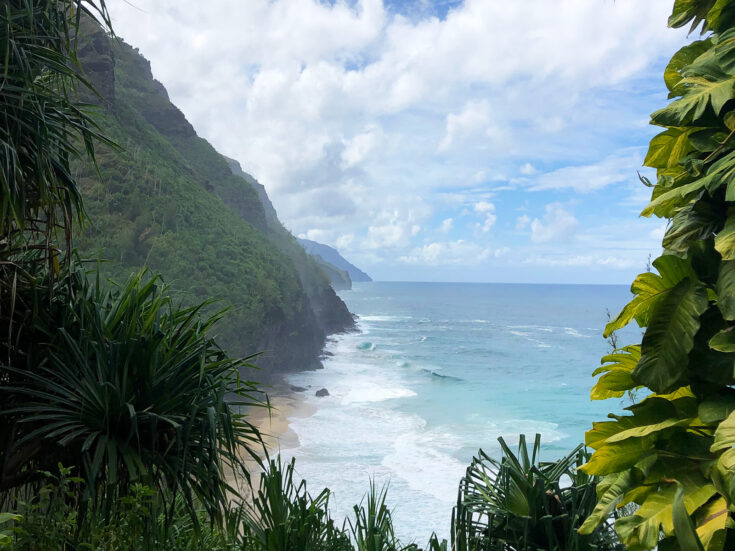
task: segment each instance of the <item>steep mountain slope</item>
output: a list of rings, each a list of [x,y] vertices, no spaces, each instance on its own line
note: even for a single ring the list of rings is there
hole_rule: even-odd
[[[118,280],[144,264],[161,273],[186,302],[200,301],[210,296],[222,300],[216,306],[231,308],[217,329],[221,343],[233,354],[243,355],[264,352],[255,362],[264,369],[263,379],[274,373],[315,367],[327,334],[352,328],[354,321],[341,300],[334,294],[327,277],[281,225],[272,219],[252,184],[232,172],[228,163],[209,143],[199,137],[183,115],[169,100],[165,88],[152,77],[149,63],[132,48],[124,43],[110,41],[98,28],[88,26],[89,41],[79,53],[85,73],[104,99],[100,124],[104,133],[120,144],[122,151],[103,149],[98,153],[102,182],[89,166],[78,166],[90,222],[78,234],[77,243],[84,255],[112,260],[103,268]]]
[[[310,254],[300,244],[302,240],[294,238],[282,225],[278,219],[277,213],[266,192],[265,187],[249,174],[243,171],[240,165],[236,160],[225,157],[234,175],[240,176],[256,190],[263,206],[269,235],[292,259],[298,265],[305,263],[315,263],[327,276],[334,290],[348,290],[352,288],[352,281],[347,271],[343,270],[324,260],[321,256]]]
[[[325,261],[320,255],[311,255],[317,264],[328,277],[333,288],[338,291],[341,290],[352,290],[352,282],[348,273],[344,270],[338,268],[330,263]]]
[[[329,263],[338,268],[347,272],[353,282],[369,282],[373,280],[368,275],[358,268],[342,257],[340,253],[335,249],[328,246],[311,240],[298,238],[298,241],[310,255],[319,255],[324,261]]]

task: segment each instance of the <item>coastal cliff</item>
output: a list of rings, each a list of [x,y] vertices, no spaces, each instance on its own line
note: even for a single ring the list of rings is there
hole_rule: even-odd
[[[327,335],[354,328],[353,317],[331,287],[326,274],[280,223],[263,187],[220,154],[199,136],[180,110],[170,100],[164,86],[153,77],[149,62],[130,46],[118,40],[110,40],[100,29],[88,24],[85,43],[79,53],[85,74],[101,97],[86,93],[85,98],[101,106],[100,131],[118,144],[123,151],[102,147],[97,156],[102,181],[90,165],[77,166],[87,211],[94,223],[82,226],[77,232],[76,244],[84,257],[108,259],[102,269],[117,281],[144,265],[162,274],[183,303],[192,303],[212,295],[220,301],[210,307],[230,309],[215,329],[220,343],[233,355],[260,354],[252,361],[262,370],[253,376],[266,381],[281,373],[319,367],[319,358]]]

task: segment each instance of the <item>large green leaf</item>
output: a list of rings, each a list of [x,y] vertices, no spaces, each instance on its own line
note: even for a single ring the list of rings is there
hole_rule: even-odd
[[[651,140],[648,152],[644,161],[644,165],[653,168],[672,168],[677,166],[682,158],[693,149],[692,145],[689,140],[689,135],[698,130],[697,128],[682,128],[672,127],[659,134]]]
[[[631,438],[637,438],[647,436],[670,428],[690,425],[695,420],[692,418],[681,419],[675,418],[670,418],[660,422],[631,428],[620,432],[608,438],[606,443],[613,443],[622,441]]]
[[[700,283],[685,278],[678,283],[656,304],[641,345],[641,360],[633,372],[633,380],[659,393],[668,392],[685,383],[684,376],[688,363],[688,355],[692,348],[695,335],[700,327],[699,317],[708,307],[708,297],[705,287]]]
[[[655,215],[661,217],[669,216],[671,212],[680,207],[685,205],[704,188],[705,182],[701,178],[692,182],[669,189],[654,197],[641,213],[641,216],[648,217]]]
[[[671,59],[664,72],[664,80],[667,87],[670,91],[674,91],[675,88],[684,77],[681,74],[683,69],[689,65],[698,57],[707,51],[711,45],[711,39],[694,42],[681,48]]]
[[[735,445],[735,412],[732,412],[725,420],[720,423],[715,432],[714,441],[711,447],[711,451],[715,452],[726,449],[731,448]]]
[[[623,501],[624,497],[630,490],[643,481],[656,461],[657,456],[649,455],[633,467],[623,472],[611,474],[606,476],[603,483],[598,484],[598,490],[604,486],[604,491],[598,495],[598,501],[592,513],[585,521],[578,531],[583,534],[591,534],[600,523],[607,520],[618,505]]]
[[[649,494],[634,516],[619,520],[616,524],[616,529],[624,543],[634,549],[638,548],[649,549],[656,545],[662,531],[667,535],[672,535],[675,529],[673,515],[676,493],[679,485],[670,483],[657,492]],[[708,483],[699,473],[681,473],[677,480],[683,489],[682,503],[687,514],[692,514],[708,501],[716,492],[714,486]]]
[[[620,472],[628,469],[647,457],[655,454],[655,450],[652,445],[652,440],[648,438],[632,438],[621,442],[604,445],[594,452],[589,461],[581,467],[582,471],[588,474],[600,476]]]
[[[720,498],[711,500],[697,512],[696,523],[696,531],[698,537],[706,551],[724,551],[727,522],[729,518],[729,512],[725,498]]]
[[[724,227],[717,235],[715,239],[715,248],[721,255],[723,260],[728,261],[735,260],[735,211],[733,214],[729,215]]]
[[[693,242],[701,241],[713,236],[720,223],[719,216],[711,204],[703,201],[697,201],[679,210],[674,217],[663,239],[663,247],[668,251],[684,255],[688,252]]]
[[[680,547],[692,551],[705,551],[699,539],[693,522],[687,510],[684,497],[685,495],[684,487],[679,483],[674,499],[672,514],[673,523],[674,527]]]
[[[731,74],[735,74],[735,29],[728,29],[728,30],[718,35],[713,51],[718,63],[723,71]]]
[[[711,475],[712,480],[718,491],[726,500],[731,507],[735,507],[735,448],[728,449],[718,458],[715,469],[712,470]]]
[[[711,107],[715,115],[719,115],[725,103],[733,98],[733,91],[735,83],[735,79],[729,78],[719,81],[713,81],[700,77],[689,77],[681,80],[677,85],[677,90],[682,90],[682,97],[674,101],[664,108],[652,114],[652,123],[661,126],[683,126],[697,123],[705,114],[708,107]]]
[[[729,320],[735,320],[735,261],[723,261],[720,265],[719,274],[715,288],[718,296],[717,305],[724,319]]]
[[[699,405],[698,410],[698,415],[704,424],[714,423],[722,420],[728,417],[735,409],[735,389],[725,388],[717,394],[705,398]]]
[[[696,28],[703,21],[714,4],[716,0],[675,0],[672,12],[668,20],[669,26],[676,28],[686,25],[692,20],[692,30]]]
[[[716,0],[713,7],[709,11],[706,16],[708,28],[717,31],[724,31],[735,24],[735,8],[732,4],[731,0]]]
[[[593,372],[593,376],[604,373],[592,389],[591,394],[591,400],[600,400],[615,397],[619,397],[623,395],[625,391],[632,390],[637,386],[630,375],[640,359],[640,348],[637,346],[627,346],[608,355],[602,358],[603,365]]]
[[[709,340],[709,344],[712,349],[725,353],[735,353],[735,328],[730,327],[717,333]]]
[[[592,400],[602,400],[612,398],[618,398],[624,395],[625,392],[633,389],[638,386],[633,380],[630,372],[627,372],[615,370],[603,375],[593,387],[590,396]]]
[[[635,296],[624,308],[613,321],[607,324],[603,336],[608,337],[613,332],[625,326],[635,317],[641,327],[647,325],[651,312],[659,300],[681,281],[686,278],[696,279],[696,275],[691,265],[687,260],[671,255],[665,255],[658,258],[653,262],[653,266],[658,271],[659,275],[649,272],[640,274],[632,284],[631,291]]]

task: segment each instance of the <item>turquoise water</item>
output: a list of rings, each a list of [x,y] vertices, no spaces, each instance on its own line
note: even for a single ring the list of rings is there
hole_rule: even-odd
[[[601,336],[608,308],[615,315],[630,297],[627,286],[415,283],[364,283],[340,294],[352,312],[359,316],[359,333],[336,336],[326,349],[331,353],[323,370],[297,374],[288,379],[292,384],[311,387],[305,399],[317,408],[313,416],[291,419],[291,427],[299,437],[299,447],[285,452],[296,457],[297,469],[314,493],[326,486],[334,492],[332,512],[340,521],[362,497],[372,475],[379,484],[390,483],[388,500],[393,506],[398,536],[423,544],[433,530],[446,538],[459,479],[478,448],[497,454],[499,435],[515,444],[519,434],[541,433],[545,460],[564,454],[580,443],[593,422],[626,405],[620,400],[590,402],[591,374],[610,346]],[[641,333],[629,328],[621,337],[621,343],[635,342]],[[327,398],[315,398],[314,390],[324,387],[331,393]]]

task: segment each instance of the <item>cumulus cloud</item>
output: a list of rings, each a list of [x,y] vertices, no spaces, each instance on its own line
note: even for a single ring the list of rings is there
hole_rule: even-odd
[[[497,219],[495,204],[487,201],[480,201],[474,204],[474,211],[485,218],[484,222],[477,227],[486,234],[494,225]]]
[[[466,265],[473,265],[484,262],[491,254],[491,250],[474,243],[462,240],[447,242],[434,242],[412,250],[407,254],[399,257],[398,262],[406,264],[415,264],[432,266],[453,264]]]
[[[531,219],[528,215],[524,214],[525,215],[522,215],[516,219],[516,229],[519,230],[524,230],[528,225],[531,221]]]
[[[466,185],[490,187],[494,175],[521,174],[525,182],[501,182],[502,189],[541,192],[597,192],[631,177],[640,162],[640,151],[607,158],[599,152],[616,150],[647,115],[650,94],[638,96],[634,80],[648,77],[683,41],[685,32],[666,29],[670,0],[576,0],[509,2],[498,0],[464,0],[445,13],[430,2],[388,3],[378,0],[324,2],[319,0],[251,0],[233,3],[227,0],[109,0],[116,32],[151,60],[153,72],[198,131],[220,151],[236,159],[264,184],[285,225],[296,234],[317,235],[334,245],[342,234],[354,236],[341,244],[374,263],[386,262],[424,247],[421,234],[438,210],[456,221],[462,212],[448,212],[443,200]],[[492,197],[496,211],[479,213],[469,200],[461,205],[481,218],[479,227],[454,225],[453,236],[471,238],[472,231],[487,232],[496,225],[496,215],[504,209],[503,198]],[[535,219],[537,242],[554,243],[554,220]],[[537,167],[567,167],[541,173]]]
[[[358,134],[346,141],[344,149],[341,156],[343,163],[346,168],[355,166],[366,160],[368,156],[376,147],[380,139],[380,131],[377,126],[371,125],[365,131]]]
[[[542,219],[536,218],[531,222],[531,240],[535,243],[545,243],[553,241],[568,241],[573,236],[579,225],[578,220],[559,203],[547,204]]]
[[[454,223],[453,218],[447,218],[443,220],[441,225],[439,229],[442,233],[447,233],[452,230],[453,226]]]
[[[479,134],[483,132],[487,135],[491,133],[490,126],[490,109],[488,101],[470,101],[465,106],[463,110],[456,114],[451,112],[446,119],[446,131],[444,136],[437,149],[442,152],[447,151],[456,142],[475,137]],[[485,175],[482,171],[479,174]]]

